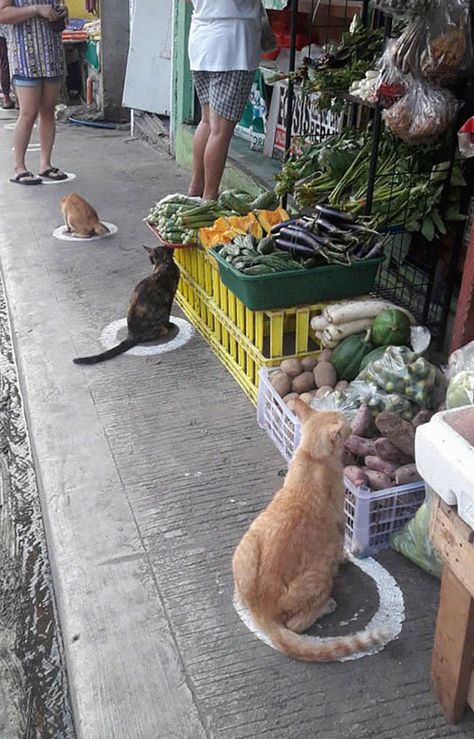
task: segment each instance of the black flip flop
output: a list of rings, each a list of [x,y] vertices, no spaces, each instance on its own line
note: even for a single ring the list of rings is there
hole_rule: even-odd
[[[41,178],[35,175],[30,171],[25,171],[18,174],[14,177],[10,178],[10,182],[18,184],[27,186],[38,185],[43,184]]]
[[[54,181],[63,181],[68,179],[68,176],[57,167],[50,167],[43,172],[39,172],[39,177],[44,179],[48,179]]]

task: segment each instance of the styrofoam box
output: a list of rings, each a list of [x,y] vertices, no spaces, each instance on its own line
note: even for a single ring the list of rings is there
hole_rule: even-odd
[[[425,486],[423,482],[417,482],[406,485],[397,486],[380,491],[373,491],[364,487],[355,487],[347,478],[345,482],[346,490],[345,506],[346,522],[346,546],[354,554],[361,557],[367,557],[389,546],[390,535],[399,530],[412,518],[425,498]],[[270,382],[271,373],[275,370],[260,369],[257,412],[258,425],[266,431],[286,461],[290,461],[300,441],[301,431],[299,420],[290,410],[273,388]]]
[[[474,446],[449,425],[449,421],[464,416],[465,428],[469,427],[474,435],[474,406],[466,406],[438,413],[426,424],[417,429],[415,443],[416,463],[419,471],[426,483],[449,505],[457,505],[459,517],[474,529]]]

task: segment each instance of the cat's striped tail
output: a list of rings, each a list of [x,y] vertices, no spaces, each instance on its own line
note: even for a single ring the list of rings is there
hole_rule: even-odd
[[[74,358],[73,361],[76,364],[80,364],[89,365],[98,363],[116,357],[137,345],[137,342],[127,338],[116,346],[100,354],[84,357]]]
[[[336,661],[356,653],[372,651],[374,647],[384,642],[389,635],[382,629],[366,630],[350,635],[323,639],[306,635],[298,634],[277,623],[271,622],[252,614],[255,621],[270,640],[274,647],[289,657],[300,660],[316,662],[325,662]]]

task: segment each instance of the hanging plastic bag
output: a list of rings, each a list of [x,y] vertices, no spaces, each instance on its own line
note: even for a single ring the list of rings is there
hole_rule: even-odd
[[[420,74],[421,57],[426,48],[427,40],[427,28],[424,16],[415,19],[408,25],[400,36],[395,42],[394,47],[394,61],[401,72],[405,75],[412,74],[416,76]]]
[[[401,16],[416,16],[425,13],[437,4],[437,0],[374,0],[373,5],[376,9],[380,10],[388,15]]]
[[[379,74],[375,85],[376,93],[376,98],[382,107],[387,108],[407,93],[407,80],[400,70],[395,62],[395,54],[397,46],[396,40],[390,39],[378,64]]]
[[[424,18],[426,30],[426,45],[420,57],[420,70],[423,76],[437,81],[455,78],[461,72],[471,66],[473,59],[473,53],[471,35],[470,0],[443,0],[431,11]]]
[[[414,516],[401,531],[394,534],[389,538],[392,548],[406,557],[433,576],[441,578],[442,562],[438,553],[431,543],[429,535],[431,518],[433,508],[434,494],[432,490],[427,487],[425,500]]]
[[[450,91],[439,87],[433,87],[423,82],[416,82],[408,93],[384,113],[385,122],[389,129],[401,139],[410,143],[425,144],[433,143],[445,132],[454,121],[460,109],[460,104]]]
[[[464,347],[452,353],[449,359],[448,374],[449,382],[446,399],[446,405],[448,409],[460,407],[466,405],[474,405],[474,341]]]
[[[458,132],[458,144],[461,155],[465,158],[469,158],[474,157],[474,116],[471,116]]]

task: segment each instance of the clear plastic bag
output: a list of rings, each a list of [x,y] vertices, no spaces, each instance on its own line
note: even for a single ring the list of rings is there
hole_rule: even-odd
[[[462,348],[452,353],[449,359],[448,374],[449,382],[446,399],[446,406],[448,409],[460,407],[466,405],[474,405],[474,341]]]
[[[454,121],[460,108],[460,104],[452,93],[445,89],[431,86],[423,82],[416,82],[412,87],[409,92],[384,113],[385,123],[392,132],[404,141],[420,144],[428,144],[437,140],[449,127]]]
[[[470,7],[470,0],[443,0],[425,16],[426,36],[426,45],[420,57],[420,70],[423,76],[437,81],[454,78],[462,71],[468,69],[472,65],[473,53],[471,36]]]
[[[397,43],[393,38],[388,43],[378,65],[379,71],[379,75],[376,82],[376,98],[383,108],[387,108],[407,93],[407,78],[402,74],[395,61],[395,54]]]
[[[416,16],[425,13],[437,4],[437,0],[374,0],[372,4],[376,8],[388,15],[401,16]]]
[[[360,406],[363,404],[367,406],[374,417],[385,411],[397,414],[406,420],[411,421],[419,410],[417,406],[407,398],[399,394],[393,392],[387,393],[378,385],[365,379],[356,378],[350,385],[346,392],[347,398]]]
[[[334,391],[321,398],[313,398],[310,405],[314,410],[321,411],[337,411],[343,414],[348,421],[352,421],[358,410],[361,404],[357,397],[349,395],[345,392],[338,391]]]
[[[423,17],[419,17],[412,21],[406,28],[394,44],[393,57],[394,62],[403,75],[412,75],[419,76],[420,70],[421,58],[426,48],[427,40],[427,28]]]
[[[394,394],[421,408],[433,410],[433,396],[435,385],[439,379],[436,367],[430,363],[424,358],[419,356],[405,347],[389,346],[381,358],[372,362],[358,375],[357,380],[375,385],[379,390],[389,395]]]
[[[436,550],[431,543],[429,535],[431,517],[433,505],[433,491],[427,487],[425,500],[416,513],[414,518],[410,520],[400,532],[391,535],[390,542],[392,548],[406,557],[433,576],[441,578],[442,562]]]

